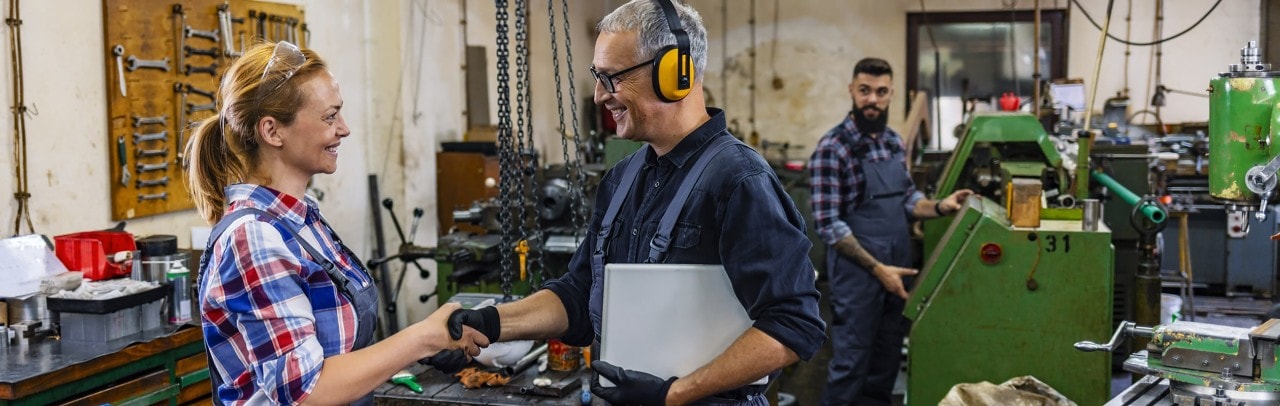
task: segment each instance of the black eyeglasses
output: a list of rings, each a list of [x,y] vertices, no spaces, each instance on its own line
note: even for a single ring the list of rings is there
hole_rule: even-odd
[[[616,93],[617,91],[615,80],[619,77],[625,74],[645,66],[653,63],[654,59],[646,61],[612,74],[606,74],[598,72],[594,66],[589,67],[590,72],[593,76],[604,88],[608,93]]]

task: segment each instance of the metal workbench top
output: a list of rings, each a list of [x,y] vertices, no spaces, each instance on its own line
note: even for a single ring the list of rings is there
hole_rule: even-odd
[[[10,399],[21,396],[30,389],[25,387],[53,386],[78,379],[85,375],[96,373],[147,356],[201,340],[200,329],[181,326],[155,329],[112,342],[93,345],[42,338],[24,346],[12,345],[0,348],[0,399]]]
[[[567,386],[560,397],[534,395],[520,392],[529,392],[533,390],[532,381],[538,377],[546,377],[558,382],[569,381],[576,382],[582,375],[589,375],[593,372],[586,367],[574,372],[551,372],[539,373],[535,367],[514,376],[504,388],[465,389],[453,376],[444,374],[435,369],[419,365],[410,368],[410,372],[415,374],[418,382],[424,390],[422,394],[415,393],[401,385],[384,384],[375,390],[375,405],[383,406],[396,405],[580,405],[581,387],[575,384]],[[606,403],[592,395],[592,405],[605,405]]]

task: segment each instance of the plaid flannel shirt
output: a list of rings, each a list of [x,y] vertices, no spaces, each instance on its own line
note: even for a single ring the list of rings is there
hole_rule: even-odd
[[[200,295],[202,325],[206,345],[225,383],[214,395],[227,404],[301,403],[316,384],[325,358],[351,351],[356,337],[357,316],[351,302],[341,295],[329,277],[279,225],[244,215],[213,243],[208,268],[201,270]],[[373,281],[352,267],[351,259],[342,254],[331,230],[323,224],[315,201],[308,196],[303,201],[263,186],[239,184],[226,187],[229,214],[243,207],[256,207],[275,215],[296,229],[303,238],[338,266],[353,283],[366,286]]]
[[[886,128],[884,133],[875,138],[862,137],[850,113],[841,123],[830,130],[820,139],[809,163],[811,178],[811,203],[816,230],[826,244],[833,245],[842,238],[852,234],[850,226],[842,220],[857,208],[864,185],[863,173],[860,167],[862,158],[872,163],[892,159],[895,151],[903,151],[906,147],[899,135],[893,130]],[[904,196],[903,206],[908,218],[914,218],[912,211],[916,203],[925,196],[912,185]],[[907,171],[904,157],[902,170]]]

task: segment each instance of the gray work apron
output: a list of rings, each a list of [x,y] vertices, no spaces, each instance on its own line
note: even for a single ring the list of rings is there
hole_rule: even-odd
[[[205,250],[201,257],[199,266],[200,272],[207,272],[208,259],[217,240],[238,218],[249,215],[257,215],[260,219],[271,223],[279,230],[290,235],[330,277],[341,295],[350,302],[357,317],[357,329],[352,351],[358,350],[372,344],[378,318],[379,298],[373,283],[362,287],[348,279],[336,265],[300,236],[298,231],[280,221],[279,217],[257,208],[245,208],[236,211],[220,220],[212,230]],[[373,281],[357,256],[346,247],[332,230],[328,223],[320,219],[334,241],[348,257],[350,263],[370,281]],[[211,353],[207,352],[210,380],[213,390],[211,400],[216,405],[223,404],[218,396],[218,389],[225,383],[213,362]],[[354,405],[373,405],[373,394],[371,393],[352,403]]]
[[[614,230],[614,220],[628,196],[644,163],[644,159],[650,147],[646,145],[634,154],[626,167],[614,167],[623,171],[620,182],[601,221],[600,230],[597,234],[591,260],[592,280],[589,302],[590,317],[597,337],[601,336],[604,270],[609,238]],[[734,145],[742,144],[725,131],[713,137],[683,180],[658,225],[658,229],[650,243],[650,249],[645,263],[664,263],[676,221],[680,212],[705,169],[722,150]],[[762,393],[768,388],[764,385],[751,385],[702,399],[694,404],[701,405],[737,405],[764,406],[770,404]],[[776,380],[778,374],[771,374],[770,381]]]
[[[823,401],[824,405],[861,405],[890,404],[892,390],[901,362],[901,344],[909,325],[903,314],[904,300],[888,292],[869,269],[865,269],[853,259],[842,256],[832,247],[827,248],[827,266],[830,282],[830,299],[833,310],[833,323],[829,330],[834,352],[829,368],[828,380]],[[903,151],[894,151],[890,159],[870,163],[865,155],[859,157],[864,189],[856,209],[846,208],[843,220],[866,251],[885,265],[909,267],[911,263],[910,225],[904,205],[911,182],[904,164]],[[913,278],[907,277],[903,281],[905,288],[910,289]]]

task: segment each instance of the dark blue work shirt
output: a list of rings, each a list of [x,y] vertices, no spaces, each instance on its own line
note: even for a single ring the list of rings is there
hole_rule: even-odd
[[[806,236],[803,219],[771,168],[755,150],[741,144],[724,149],[706,169],[677,220],[666,262],[682,264],[723,264],[739,300],[757,328],[795,352],[802,359],[810,359],[825,339],[825,323],[820,319],[814,269],[808,255],[811,245]],[[643,263],[662,215],[691,168],[714,137],[730,137],[722,109],[707,109],[711,119],[695,130],[666,155],[659,157],[649,147],[645,155],[632,154],[614,167],[623,169],[633,158],[646,160],[636,182],[618,214],[606,252],[606,263]],[[592,280],[591,254],[595,249],[595,238],[586,238],[571,260],[567,274],[544,285],[561,298],[569,318],[569,331],[563,339],[567,344],[585,346],[597,338],[589,313],[589,297]],[[608,172],[597,191],[592,220],[586,236],[594,236],[619,184],[622,170]]]

